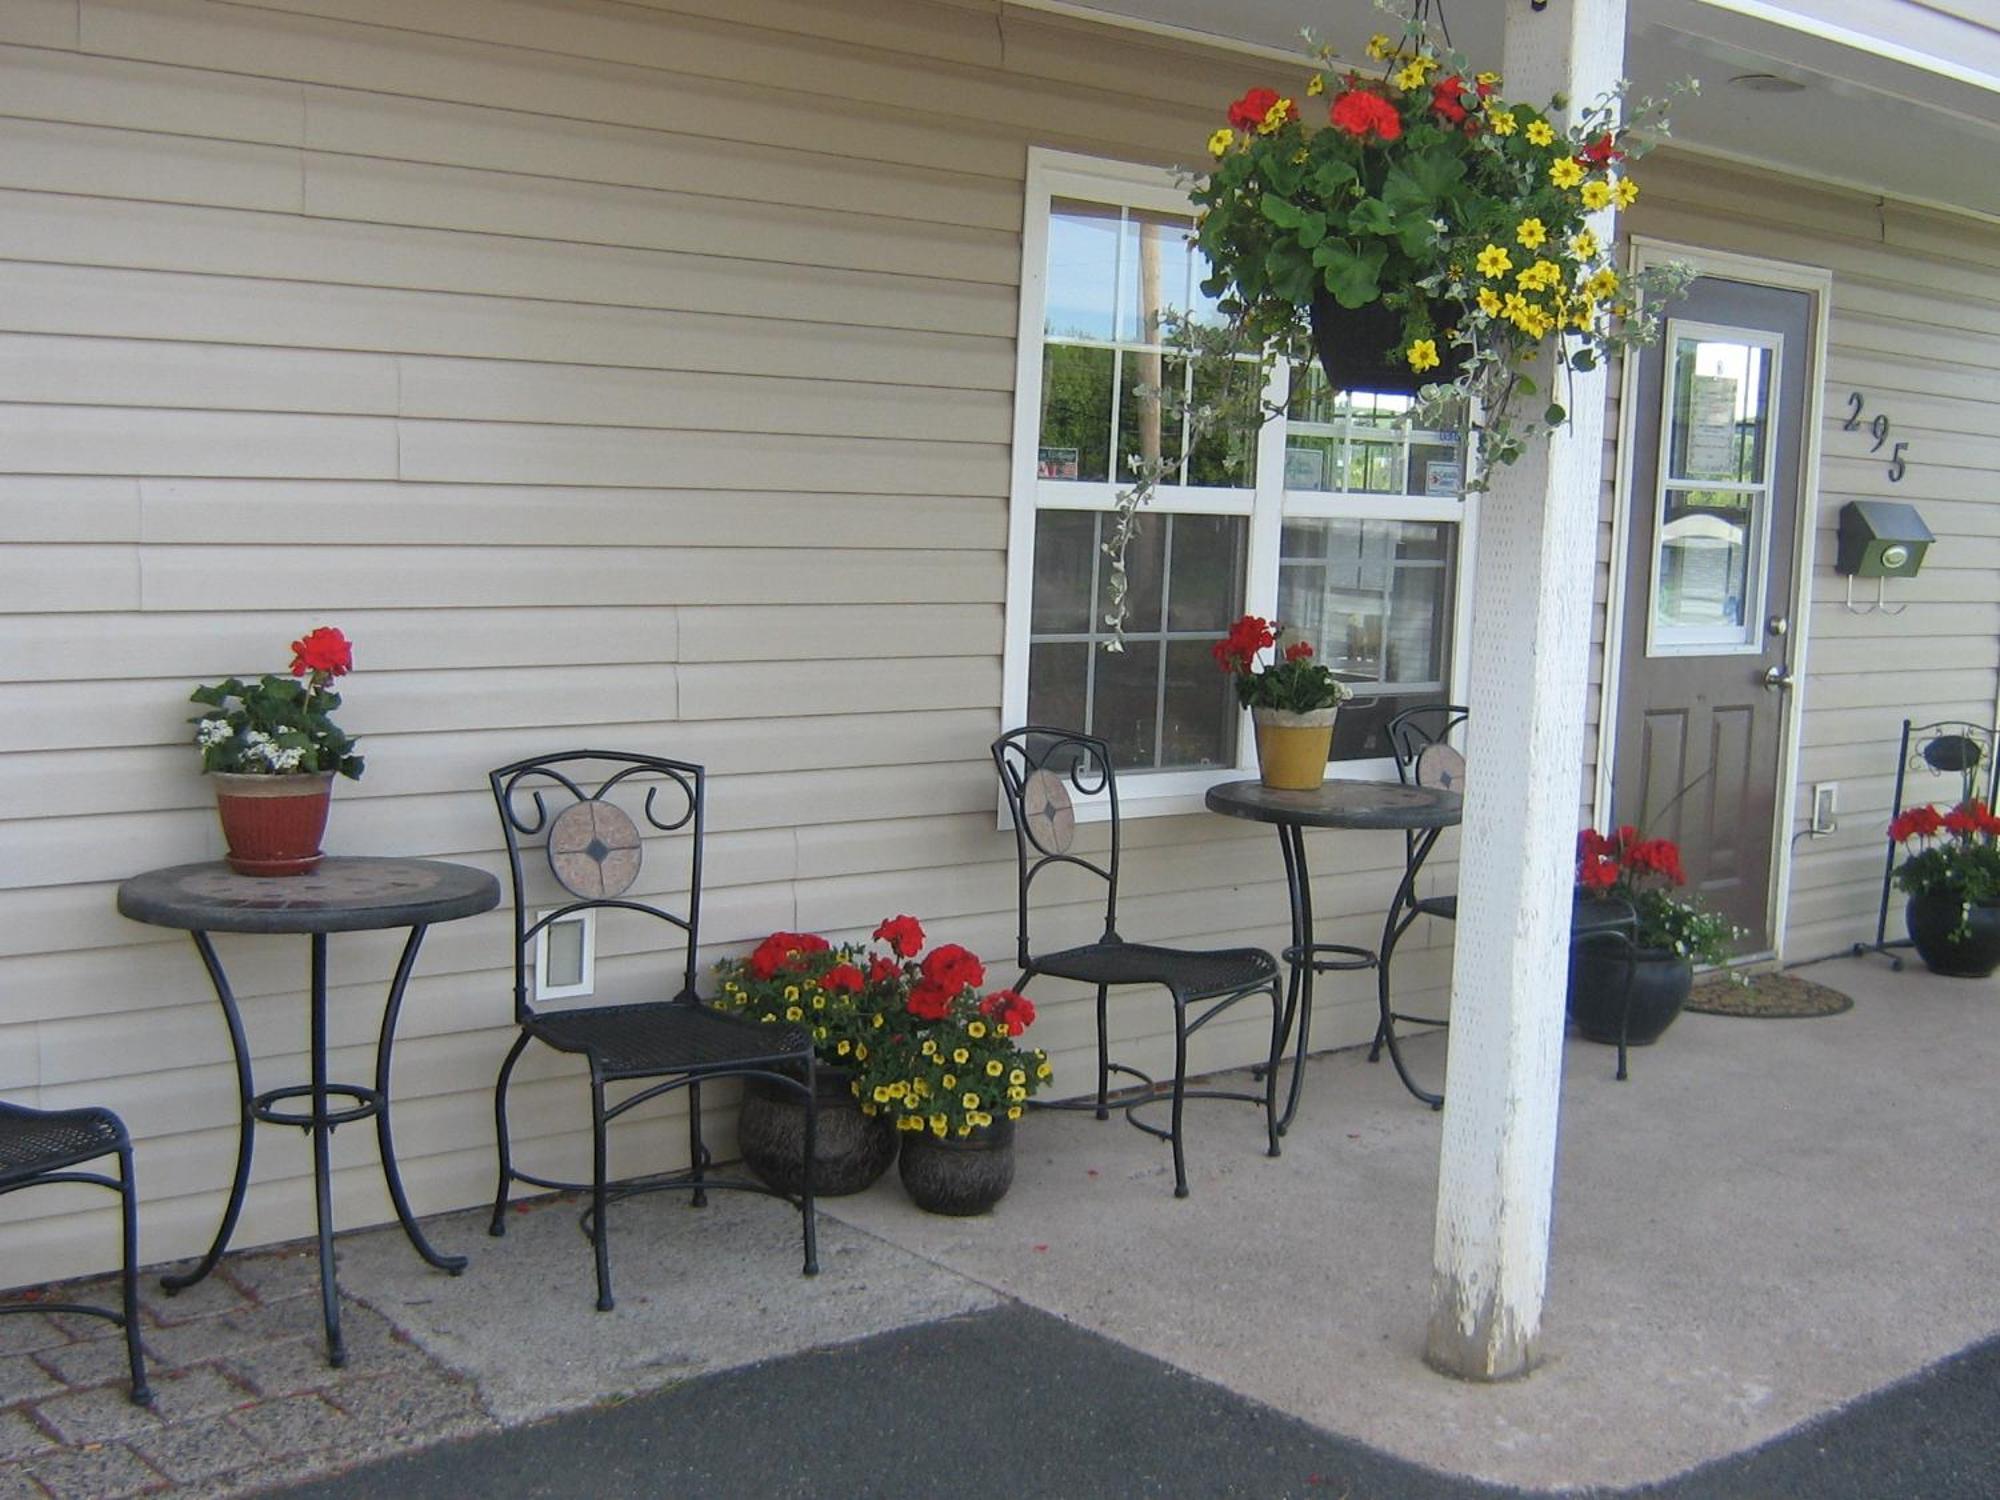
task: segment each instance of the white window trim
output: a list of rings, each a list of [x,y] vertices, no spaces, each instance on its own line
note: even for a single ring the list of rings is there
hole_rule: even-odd
[[[1060,197],[1106,200],[1171,215],[1190,212],[1187,191],[1170,170],[1036,147],[1029,148],[1024,205],[1005,601],[1002,729],[1026,725],[1036,517],[1039,509],[1110,510],[1121,484],[1047,485],[1037,476],[1050,201]],[[1283,492],[1285,421],[1266,421],[1257,438],[1258,499],[1268,487],[1279,503],[1256,504],[1240,491],[1178,486],[1148,502],[1148,510],[1250,516],[1245,609],[1269,619],[1276,611],[1282,530],[1285,516],[1450,521],[1459,526],[1451,650],[1451,700],[1463,703],[1468,689],[1465,627],[1470,622],[1478,499],[1400,499],[1389,517],[1380,497],[1313,492],[1288,499]],[[1239,760],[1231,767],[1146,773],[1121,778],[1121,813],[1128,818],[1201,811],[1208,787],[1256,773],[1255,748],[1246,710],[1238,736]],[[1331,763],[1327,779],[1394,780],[1392,759]],[[1283,411],[1289,398],[1289,368],[1280,360],[1265,391],[1266,401]],[[1075,810],[1080,822],[1108,819],[1107,800],[1078,797]],[[1009,826],[1004,798],[1000,801],[1001,827]]]
[[[534,991],[537,1001],[584,997],[594,993],[596,911],[587,907],[562,913],[558,908],[538,912],[536,918],[539,928],[535,935]],[[580,927],[580,975],[578,983],[565,985],[551,983],[549,977],[549,938],[555,927],[574,923]]]

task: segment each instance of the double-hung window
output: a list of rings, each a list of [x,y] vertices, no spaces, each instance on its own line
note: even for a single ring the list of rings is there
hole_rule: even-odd
[[[1162,388],[1199,400],[1225,378],[1220,362],[1183,359],[1169,337],[1169,317],[1220,321],[1200,287],[1208,268],[1189,240],[1192,210],[1171,173],[1053,152],[1033,151],[1028,174],[1010,536],[1004,721],[1087,729],[1109,741],[1131,810],[1197,807],[1203,789],[1255,765],[1247,721],[1209,649],[1238,615],[1252,611],[1299,630],[1355,692],[1338,723],[1329,774],[1388,775],[1382,724],[1402,707],[1460,697],[1452,635],[1470,594],[1460,561],[1470,541],[1461,434],[1399,425],[1407,397],[1331,392],[1309,362],[1278,361],[1262,399],[1283,414],[1246,433],[1211,432],[1190,446],[1179,403],[1158,401]],[[1133,482],[1136,463],[1165,456],[1175,464],[1146,507],[1126,558],[1128,585],[1123,651],[1109,652],[1110,561],[1104,553],[1118,491]]]

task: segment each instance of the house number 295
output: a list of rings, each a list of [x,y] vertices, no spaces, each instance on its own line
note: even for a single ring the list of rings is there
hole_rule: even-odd
[[[1890,449],[1890,461],[1887,468],[1887,478],[1892,483],[1900,483],[1906,471],[1905,451],[1910,445],[1907,440],[1897,440]],[[1879,453],[1888,441],[1892,423],[1887,415],[1878,413],[1866,425],[1874,440],[1869,453]],[[1842,431],[1855,431],[1864,425],[1862,419],[1866,404],[1863,393],[1854,390],[1848,397],[1849,413],[1843,425]]]

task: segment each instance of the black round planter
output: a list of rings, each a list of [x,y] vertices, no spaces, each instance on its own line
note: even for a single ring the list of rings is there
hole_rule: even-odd
[[[951,1216],[971,1216],[990,1210],[1007,1192],[1014,1177],[1014,1121],[999,1118],[990,1126],[979,1127],[966,1137],[936,1137],[928,1133],[910,1132],[898,1162],[899,1173],[912,1201],[927,1212]]]
[[[1356,390],[1413,395],[1424,385],[1451,382],[1463,371],[1466,354],[1442,331],[1435,337],[1441,364],[1420,374],[1412,370],[1402,346],[1402,314],[1377,302],[1353,309],[1345,308],[1323,287],[1315,289],[1310,307],[1310,323],[1314,346],[1321,366],[1335,392]]]
[[[1907,929],[1917,952],[1931,971],[1949,977],[1986,978],[2000,965],[2000,905],[1980,904],[1965,906],[1950,894],[1930,892],[1911,895],[1906,908]],[[1967,933],[1956,938],[1952,935],[1959,926],[1962,911]]]
[[[1663,949],[1641,949],[1629,966],[1632,984],[1627,1012],[1626,979],[1629,964],[1623,952],[1608,944],[1580,948],[1572,957],[1569,986],[1569,1013],[1580,1034],[1591,1041],[1615,1045],[1619,1042],[1621,1019],[1625,1026],[1624,1040],[1631,1046],[1649,1045],[1665,1032],[1680,1013],[1690,993],[1694,969],[1690,960]]]
[[[838,1197],[861,1192],[881,1177],[898,1153],[897,1133],[890,1117],[864,1115],[851,1088],[853,1075],[848,1069],[823,1067],[816,1070],[817,1132],[814,1160],[815,1196]],[[746,1079],[738,1121],[738,1142],[746,1166],[761,1180],[778,1191],[795,1194],[802,1189],[806,1111],[800,1094],[770,1081]]]

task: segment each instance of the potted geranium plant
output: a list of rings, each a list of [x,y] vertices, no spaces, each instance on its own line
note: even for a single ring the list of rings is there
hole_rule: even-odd
[[[1334,387],[1421,393],[1415,420],[1424,425],[1456,425],[1467,410],[1483,438],[1471,488],[1482,488],[1491,464],[1512,462],[1528,440],[1567,419],[1554,391],[1530,408],[1521,403],[1541,394],[1525,366],[1536,351],[1553,346],[1559,366],[1589,370],[1615,350],[1656,337],[1662,303],[1691,278],[1687,267],[1666,267],[1629,277],[1617,270],[1600,211],[1631,204],[1639,191],[1628,167],[1665,128],[1664,107],[1611,96],[1572,112],[1560,98],[1536,105],[1506,97],[1499,74],[1474,70],[1411,17],[1400,39],[1378,34],[1368,46],[1379,76],[1339,67],[1323,48],[1319,67],[1290,92],[1256,87],[1237,100],[1209,141],[1213,164],[1191,193],[1199,211],[1196,239],[1214,272],[1203,288],[1254,344],[1279,348],[1310,332]]]
[[[359,779],[365,766],[351,739],[331,721],[342,700],[331,684],[352,669],[352,645],[338,628],[319,627],[293,643],[290,675],[265,674],[253,683],[236,677],[194,689],[190,701],[204,706],[204,712],[192,718],[203,767],[213,781],[230,866],[241,874],[270,876],[303,874],[318,866],[334,774]]]
[[[924,940],[921,926],[910,916],[886,918],[873,935],[886,951],[871,954],[865,944],[834,945],[815,933],[776,932],[768,936],[747,956],[720,960],[714,968],[718,984],[712,1007],[765,1023],[809,1024],[815,1045],[817,1117],[814,1158],[815,1193],[840,1197],[861,1191],[878,1179],[897,1155],[897,1136],[891,1124],[859,1108],[855,1082],[889,1015],[900,1015],[912,980],[910,970]],[[805,1110],[797,1093],[754,1079],[746,1082],[738,1120],[738,1142],[746,1167],[774,1188],[795,1194],[803,1185]]]
[[[913,1201],[928,1212],[959,1216],[981,1213],[1000,1201],[1014,1176],[1014,1127],[1030,1098],[1052,1074],[1044,1053],[1020,1046],[1016,1040],[1036,1019],[1033,1003],[1010,989],[981,994],[986,972],[977,957],[958,945],[941,945],[920,962],[902,1014],[891,1018],[861,1067],[856,1083],[863,1111],[872,1111],[906,1136],[897,1169]]]
[[[1262,782],[1276,789],[1309,790],[1318,787],[1324,778],[1338,705],[1352,694],[1325,664],[1314,659],[1312,644],[1300,637],[1284,637],[1279,626],[1254,615],[1244,615],[1211,650],[1219,667],[1232,677],[1239,702],[1251,710]],[[1259,653],[1268,648],[1276,653],[1270,665],[1259,663]]]
[[[2000,964],[2000,819],[1979,799],[1967,799],[1944,813],[1929,805],[1906,809],[1890,823],[1889,837],[1911,849],[1894,873],[1897,886],[1910,896],[1905,913],[1912,943],[1931,971],[1947,976],[1984,978]]]
[[[1679,849],[1671,839],[1646,837],[1627,824],[1607,835],[1585,828],[1578,836],[1576,887],[1579,900],[1621,903],[1633,912],[1635,954],[1629,962],[1624,953],[1593,943],[1573,953],[1569,989],[1569,1012],[1582,1036],[1598,1042],[1644,1045],[1656,1040],[1679,1014],[1690,993],[1695,965],[1724,964],[1740,932],[1723,915],[1706,910],[1697,899],[1679,894],[1686,881]]]

